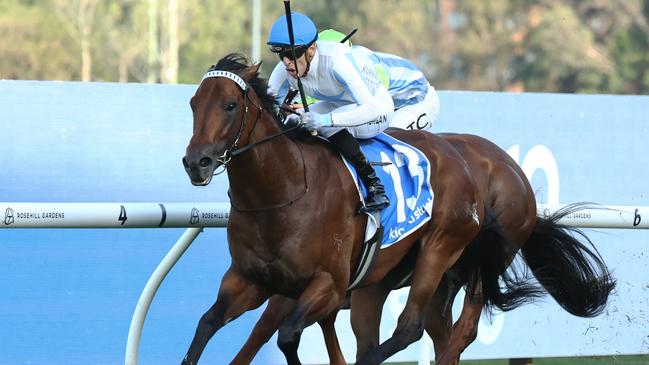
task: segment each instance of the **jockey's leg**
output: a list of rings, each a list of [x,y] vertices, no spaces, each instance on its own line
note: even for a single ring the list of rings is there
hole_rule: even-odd
[[[219,329],[245,312],[258,307],[268,298],[268,295],[261,289],[251,284],[245,280],[230,267],[223,277],[216,302],[201,318],[190,346],[182,362],[183,365],[196,365],[207,343]]]
[[[304,329],[317,321],[324,320],[334,312],[338,311],[344,299],[345,292],[345,288],[338,288],[330,273],[322,271],[314,277],[299,297],[297,306],[293,312],[286,317],[279,330],[278,341],[278,346],[285,356],[289,365],[294,365],[301,364],[298,357],[297,352],[301,335]]]
[[[328,138],[333,145],[354,167],[358,173],[368,192],[365,202],[365,210],[370,211],[383,209],[389,205],[389,201],[385,193],[384,186],[378,178],[374,169],[367,160],[358,142],[350,133],[346,128],[339,131]]]
[[[252,331],[246,342],[234,359],[232,360],[231,364],[249,364],[260,349],[272,336],[275,333],[286,316],[294,310],[297,304],[296,300],[278,295],[274,295],[270,299],[267,306]]]
[[[432,127],[438,118],[439,112],[439,98],[433,86],[429,85],[428,93],[426,94],[425,98],[417,103],[404,106],[396,110],[389,118],[389,127],[413,130],[427,130],[432,132]]]

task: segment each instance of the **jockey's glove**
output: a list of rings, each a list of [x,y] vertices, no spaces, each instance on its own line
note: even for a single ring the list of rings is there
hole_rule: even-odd
[[[331,114],[320,114],[313,112],[308,112],[301,114],[301,121],[305,128],[309,130],[317,130],[324,127],[328,127],[333,125],[331,117]]]
[[[288,114],[284,120],[284,124],[289,125],[295,125],[301,123],[300,116],[301,115],[295,114]]]

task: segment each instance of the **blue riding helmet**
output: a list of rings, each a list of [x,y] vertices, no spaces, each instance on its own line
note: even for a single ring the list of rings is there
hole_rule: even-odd
[[[294,44],[296,47],[309,45],[317,40],[318,36],[317,28],[312,20],[305,15],[297,12],[291,12],[291,17],[294,36]],[[271,28],[267,43],[272,49],[277,48],[275,52],[279,52],[281,48],[290,47],[290,41],[286,16],[284,15],[275,21]]]

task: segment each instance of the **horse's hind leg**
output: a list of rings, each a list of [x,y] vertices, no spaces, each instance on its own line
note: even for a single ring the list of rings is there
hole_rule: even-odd
[[[230,365],[239,364],[249,364],[260,349],[272,336],[275,333],[286,316],[294,310],[297,304],[296,300],[278,295],[275,295],[270,298],[268,304],[244,345],[232,361]]]
[[[351,315],[352,326],[357,342],[357,361],[368,351],[378,346],[380,331],[380,323],[383,306],[390,291],[385,285],[377,284],[357,289],[352,292]],[[453,300],[461,286],[459,282],[452,281],[445,276],[428,306],[426,312],[425,330],[432,339],[437,357],[444,352],[451,336],[452,326],[452,308]]]
[[[246,281],[230,268],[225,274],[222,280],[217,299],[214,305],[201,317],[193,339],[187,353],[182,362],[183,365],[196,365],[207,343],[220,328],[246,311],[256,308],[264,302],[268,297],[262,290]]]
[[[478,211],[475,207],[468,210],[468,217],[456,214],[462,210],[448,208],[453,217],[443,217],[439,218],[445,228],[436,228],[429,237],[422,238],[422,247],[413,274],[413,279],[406,305],[398,320],[397,326],[391,338],[361,357],[357,364],[379,364],[417,340],[422,336],[424,328],[425,310],[430,300],[437,289],[443,274],[457,261],[466,245],[477,233],[480,227],[479,222],[474,218],[476,213],[482,215],[482,206]]]
[[[449,343],[451,337],[452,327],[452,308],[454,299],[461,286],[459,282],[454,281],[445,276],[427,307],[425,325],[425,329],[432,340],[435,352],[436,363],[439,361],[440,355],[444,353]]]
[[[304,328],[320,320],[324,320],[340,307],[344,298],[345,288],[338,288],[330,273],[323,271],[316,275],[299,297],[297,306],[293,312],[288,316],[280,327],[278,338],[278,346],[285,356],[289,365],[296,365],[301,364],[299,360],[297,352],[300,338]],[[333,327],[329,329],[335,331]]]
[[[478,324],[484,303],[482,292],[480,285],[470,285],[467,288],[462,309],[460,316],[454,325],[448,344],[441,354],[436,354],[436,364],[441,365],[455,365],[459,363],[460,354],[474,341],[477,335]]]

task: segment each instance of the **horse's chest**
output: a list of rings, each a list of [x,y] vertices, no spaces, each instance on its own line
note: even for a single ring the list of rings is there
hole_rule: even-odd
[[[261,244],[257,245],[236,245],[231,242],[231,252],[233,262],[239,271],[249,280],[264,288],[271,290],[272,292],[290,295],[297,295],[305,286],[312,274],[312,269],[307,268],[313,266],[304,264],[299,251],[283,250],[277,251],[270,249],[268,245]]]

